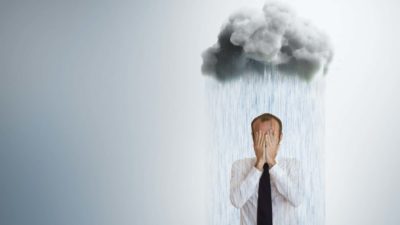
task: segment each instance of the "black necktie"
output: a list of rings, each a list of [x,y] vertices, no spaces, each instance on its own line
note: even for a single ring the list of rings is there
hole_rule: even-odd
[[[272,208],[271,189],[270,178],[268,162],[263,165],[264,169],[259,182],[258,198],[257,217],[257,225],[272,225]]]

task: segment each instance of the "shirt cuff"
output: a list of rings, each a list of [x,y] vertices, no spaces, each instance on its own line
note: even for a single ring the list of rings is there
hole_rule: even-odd
[[[274,177],[278,177],[282,175],[284,173],[283,169],[277,161],[276,164],[269,169],[270,174]]]
[[[261,177],[262,173],[262,171],[261,171],[254,166],[252,167],[252,171],[250,171],[254,174],[256,175],[254,176],[258,176]]]

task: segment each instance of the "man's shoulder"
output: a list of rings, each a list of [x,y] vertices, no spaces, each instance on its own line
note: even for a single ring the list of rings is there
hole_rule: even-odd
[[[300,160],[298,158],[292,157],[282,157],[277,160],[277,163],[284,167],[299,167],[300,165]]]
[[[282,157],[278,159],[279,162],[292,163],[300,162],[299,161],[297,158],[293,157]]]
[[[298,159],[294,157],[290,157],[284,156],[286,157],[281,157],[277,159],[279,162],[291,162],[298,161]]]

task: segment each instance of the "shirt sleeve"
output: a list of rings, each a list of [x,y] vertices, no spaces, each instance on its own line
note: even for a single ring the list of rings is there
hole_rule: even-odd
[[[294,159],[289,161],[284,165],[280,163],[276,163],[273,167],[269,169],[270,174],[271,178],[274,182],[279,193],[286,199],[294,206],[296,207],[300,205],[304,199],[304,174],[301,166],[298,160]]]
[[[241,208],[253,194],[257,191],[256,188],[262,174],[262,171],[259,170],[253,165],[247,174],[242,175],[241,171],[245,168],[243,168],[244,165],[236,162],[232,164],[230,184],[230,199],[233,206],[237,208]]]

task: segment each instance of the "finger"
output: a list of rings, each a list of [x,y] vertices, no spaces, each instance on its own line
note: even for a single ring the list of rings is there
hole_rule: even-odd
[[[264,144],[264,140],[265,142],[263,135],[263,134],[261,131],[260,138],[261,140],[260,145],[263,146]]]
[[[272,145],[274,141],[274,139],[273,132],[271,131],[269,135],[269,140]]]
[[[274,141],[276,145],[279,144],[279,138],[276,136],[275,135]]]
[[[263,145],[264,150],[266,147],[266,138],[264,133],[263,138],[263,144],[262,142]]]
[[[275,140],[275,138],[273,130],[271,130],[270,135],[270,137],[269,137],[272,144],[274,144]]]
[[[278,142],[278,138],[273,132],[272,135],[272,140],[274,145],[276,145]]]
[[[266,142],[265,135],[263,135],[263,139],[262,146],[264,158],[266,155]]]
[[[266,139],[267,145],[270,145],[270,133],[268,132],[267,136],[266,134]]]
[[[267,131],[264,135],[264,138],[266,144],[268,140],[268,133]]]

